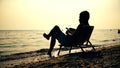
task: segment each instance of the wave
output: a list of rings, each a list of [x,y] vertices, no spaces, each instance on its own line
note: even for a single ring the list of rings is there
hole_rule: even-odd
[[[1,46],[0,47],[1,48],[12,48],[17,46],[6,45],[3,45]]]
[[[5,53],[5,51],[0,51],[0,55],[2,53]]]
[[[0,40],[4,40],[9,39],[11,38],[0,38]]]
[[[107,42],[116,41],[120,40],[120,39],[111,39],[109,40],[102,40],[99,42]]]

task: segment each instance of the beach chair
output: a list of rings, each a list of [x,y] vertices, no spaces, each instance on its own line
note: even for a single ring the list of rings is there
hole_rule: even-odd
[[[59,56],[60,52],[60,51],[63,46],[65,47],[69,47],[69,55],[71,53],[72,47],[77,47],[82,48],[80,49],[84,52],[83,48],[90,47],[94,48],[92,49],[95,50],[95,49],[91,42],[90,41],[90,37],[94,28],[94,26],[85,26],[80,29],[79,30],[73,40],[73,42],[72,40],[70,45],[59,45],[60,47],[58,53]]]

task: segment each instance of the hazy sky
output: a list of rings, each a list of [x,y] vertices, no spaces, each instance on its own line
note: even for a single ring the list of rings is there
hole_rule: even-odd
[[[100,29],[105,28],[105,29],[110,28],[120,28],[120,0],[0,0],[0,29],[14,30],[19,29],[19,30],[30,29],[37,29],[39,30],[46,29],[50,30],[54,25],[59,25],[61,29],[65,29],[65,27],[76,27],[79,23],[78,19],[79,17],[79,13],[82,11],[86,10],[90,12],[90,19],[89,21],[90,25],[94,25],[96,29]]]

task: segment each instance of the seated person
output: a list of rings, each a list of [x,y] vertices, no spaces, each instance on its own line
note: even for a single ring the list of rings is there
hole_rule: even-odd
[[[56,25],[50,32],[49,34],[44,33],[43,35],[48,41],[51,36],[50,50],[49,48],[48,55],[51,57],[52,56],[51,53],[55,45],[57,39],[58,41],[61,45],[67,45],[72,44],[71,41],[73,42],[74,38],[77,34],[79,30],[82,26],[87,26],[85,25],[89,26],[88,19],[89,21],[89,12],[88,11],[84,11],[80,13],[79,18],[79,23],[80,23],[77,28],[78,29],[73,29],[71,28],[66,31],[66,34],[65,34],[60,30],[59,26]],[[69,31],[70,30],[72,31]]]

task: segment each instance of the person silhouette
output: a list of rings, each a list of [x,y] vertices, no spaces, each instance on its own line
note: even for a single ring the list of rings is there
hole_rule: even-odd
[[[76,35],[79,30],[82,26],[89,26],[88,20],[89,20],[90,15],[88,11],[82,11],[79,15],[79,24],[77,28],[75,30],[74,28],[72,32],[74,33],[70,34],[67,32],[71,32],[67,30],[66,33],[68,34],[64,34],[59,27],[60,26],[55,25],[51,31],[50,30],[49,34],[44,33],[43,35],[45,39],[46,38],[48,41],[50,38],[51,37],[50,47],[47,54],[51,57],[52,57],[51,53],[55,45],[57,39],[58,41],[61,45],[67,45],[65,44],[69,45],[67,44],[72,44],[73,41],[74,43],[73,39]],[[71,43],[71,41],[72,41],[72,42]]]

